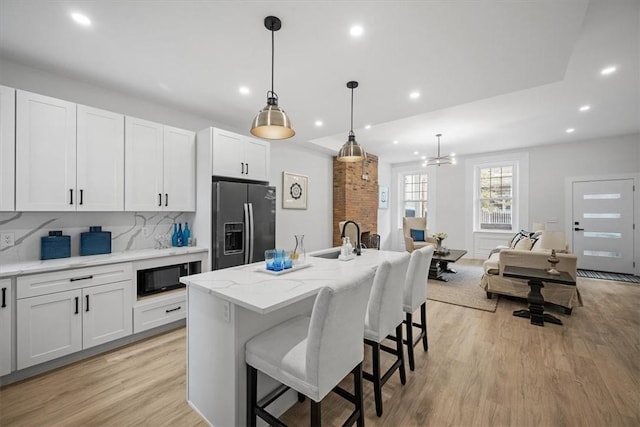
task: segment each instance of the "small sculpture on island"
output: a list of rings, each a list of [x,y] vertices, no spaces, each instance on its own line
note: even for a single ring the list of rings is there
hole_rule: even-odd
[[[439,255],[445,255],[449,253],[447,249],[442,246],[442,244],[443,240],[447,238],[448,236],[446,232],[440,232],[433,235],[437,243],[436,250],[435,248],[435,253]]]

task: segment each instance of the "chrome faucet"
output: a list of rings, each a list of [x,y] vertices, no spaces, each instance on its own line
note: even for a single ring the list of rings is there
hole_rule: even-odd
[[[361,254],[361,233],[359,225],[354,221],[352,220],[347,220],[343,225],[341,236],[341,238],[345,238],[345,231],[348,224],[350,223],[355,225],[357,230],[357,242],[356,246],[354,250],[356,254],[356,255],[360,256]]]

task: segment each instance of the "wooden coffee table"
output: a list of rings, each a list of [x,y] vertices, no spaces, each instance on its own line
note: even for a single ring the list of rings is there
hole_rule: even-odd
[[[432,279],[447,282],[447,278],[443,276],[443,273],[456,273],[456,271],[450,268],[448,264],[456,262],[468,252],[466,250],[448,249],[449,253],[441,255],[434,252],[429,271],[428,279]]]

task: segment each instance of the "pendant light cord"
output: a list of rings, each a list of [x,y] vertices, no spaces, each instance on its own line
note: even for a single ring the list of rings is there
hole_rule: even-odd
[[[350,134],[353,134],[353,88],[351,88],[351,119]]]
[[[271,89],[272,95],[274,92],[274,35],[273,24],[271,28],[272,38],[272,72],[271,85]]]

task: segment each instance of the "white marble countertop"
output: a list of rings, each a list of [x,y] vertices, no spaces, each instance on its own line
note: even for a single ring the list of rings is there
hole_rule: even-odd
[[[375,268],[384,260],[392,260],[400,256],[405,252],[380,251],[372,249],[363,249],[362,254],[349,261],[342,261],[335,259],[318,258],[311,255],[336,251],[340,248],[332,248],[308,254],[305,261],[311,265],[307,268],[299,269],[286,274],[274,275],[266,272],[264,262],[217,270],[194,275],[181,277],[180,281],[186,285],[195,287],[208,292],[224,300],[262,314],[268,313],[298,301],[315,294],[323,287],[333,283],[337,280],[347,278],[366,268]]]
[[[0,265],[0,278],[10,276],[47,272],[66,269],[87,267],[133,261],[205,252],[209,249],[202,247],[173,247],[165,249],[151,249],[135,250],[106,254],[86,256],[79,256],[48,260],[35,260],[9,264],[4,265]]]

